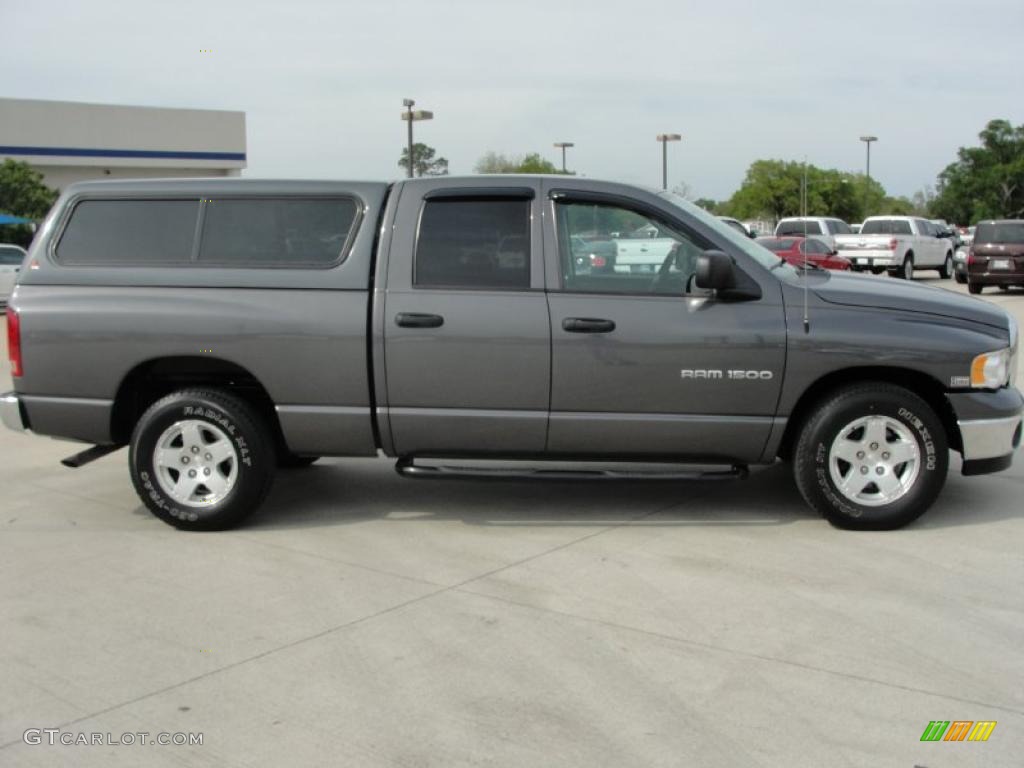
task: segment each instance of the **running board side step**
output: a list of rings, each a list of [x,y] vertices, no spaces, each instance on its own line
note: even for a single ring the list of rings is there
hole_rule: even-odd
[[[71,468],[78,468],[86,464],[101,458],[124,447],[123,445],[94,445],[94,446],[62,460],[60,463],[66,467]]]
[[[729,469],[715,470],[683,470],[679,469],[643,470],[596,468],[548,468],[537,464],[519,467],[440,465],[415,465],[415,457],[403,457],[396,462],[395,469],[400,476],[413,479],[535,479],[558,480],[636,480],[653,481],[732,480],[745,478],[748,474],[747,466],[733,465]]]

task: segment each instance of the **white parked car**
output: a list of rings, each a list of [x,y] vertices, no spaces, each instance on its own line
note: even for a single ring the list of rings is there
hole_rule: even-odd
[[[781,219],[776,226],[775,237],[785,237],[804,236],[818,239],[826,243],[831,249],[835,249],[835,236],[853,234],[850,225],[840,219],[828,217],[792,217]]]
[[[836,247],[839,253],[852,262],[854,270],[870,270],[877,273],[887,270],[893,275],[911,280],[915,269],[936,269],[944,279],[953,275],[953,245],[951,239],[940,237],[937,226],[924,218],[905,216],[874,216],[865,220],[859,234],[836,236]]]
[[[0,305],[5,306],[13,290],[17,274],[26,255],[26,251],[16,245],[8,244],[0,244]]]

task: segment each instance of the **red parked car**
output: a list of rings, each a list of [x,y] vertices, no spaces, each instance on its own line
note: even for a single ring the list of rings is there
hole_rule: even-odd
[[[837,270],[850,270],[851,262],[847,259],[839,255],[824,242],[815,238],[781,236],[783,237],[760,237],[756,239],[757,243],[774,252],[789,263],[795,266],[802,266],[807,262],[826,269]]]

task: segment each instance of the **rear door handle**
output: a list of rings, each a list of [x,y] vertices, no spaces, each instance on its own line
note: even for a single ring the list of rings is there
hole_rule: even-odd
[[[433,314],[413,313],[398,313],[395,318],[396,324],[401,327],[414,328],[436,328],[443,326],[444,320],[442,316]]]
[[[606,333],[614,331],[616,327],[614,322],[606,319],[584,318],[565,318],[562,323],[563,330],[576,333]]]

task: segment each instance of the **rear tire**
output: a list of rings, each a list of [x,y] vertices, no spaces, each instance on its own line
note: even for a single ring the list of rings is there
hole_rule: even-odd
[[[969,293],[974,295],[981,294],[983,289],[982,285],[974,283],[968,283],[968,289]]]
[[[961,284],[967,284],[967,279],[965,275],[959,273],[955,273],[955,279],[956,283]]]
[[[896,274],[897,277],[907,280],[912,280],[913,278],[914,261],[912,253],[908,253],[905,257],[903,262]]]
[[[175,392],[154,403],[138,421],[131,437],[129,463],[132,480],[138,495],[154,515],[169,524],[183,530],[219,530],[237,525],[263,502],[272,484],[275,461],[274,444],[262,420],[246,402],[224,391],[212,389],[188,389]]]
[[[949,279],[953,273],[953,260],[952,253],[947,252],[943,265],[938,271],[941,278],[945,279]]]
[[[794,476],[798,487],[805,500],[834,526],[856,530],[887,530],[902,527],[922,515],[932,504],[943,486],[948,468],[948,448],[944,428],[932,409],[920,397],[901,387],[880,382],[854,385],[840,389],[818,403],[803,425],[794,453]]]

